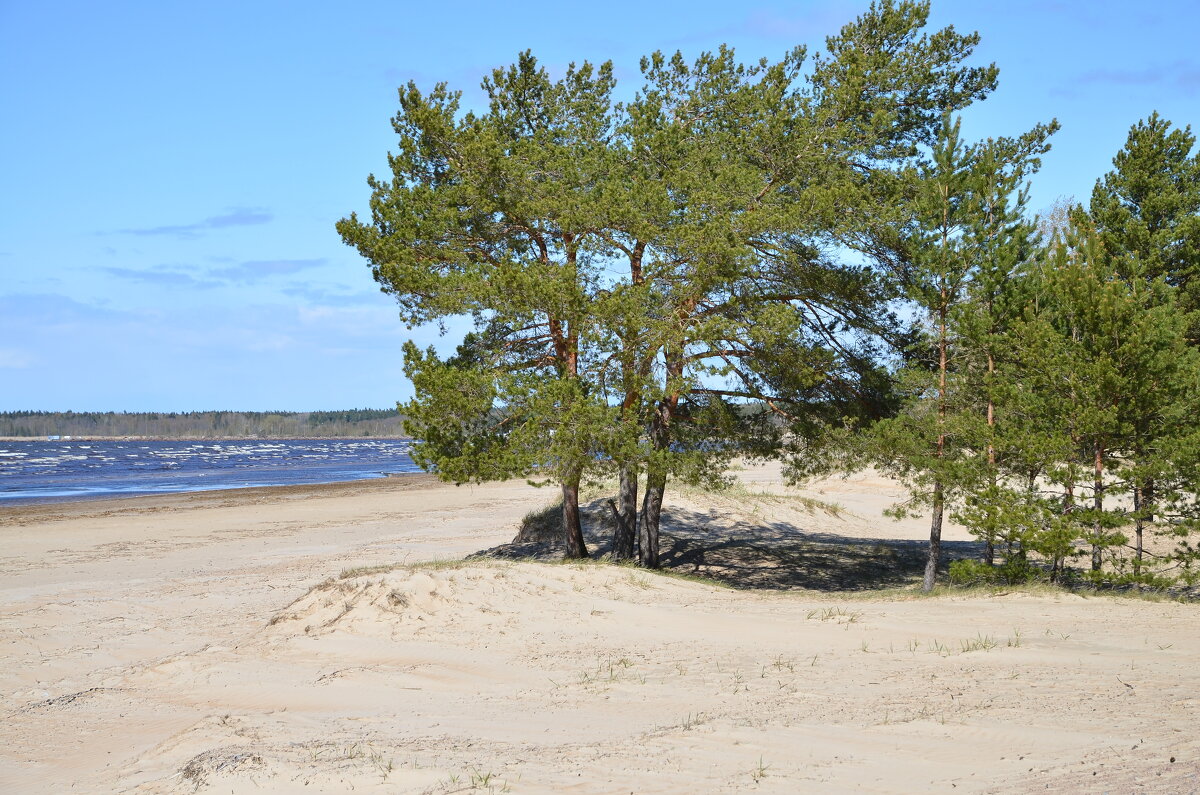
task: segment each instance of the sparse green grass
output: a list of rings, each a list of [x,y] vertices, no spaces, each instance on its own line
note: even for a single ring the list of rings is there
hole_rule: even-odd
[[[364,576],[370,576],[389,573],[398,569],[406,567],[403,563],[395,563],[393,564],[388,564],[369,566],[365,566],[343,569],[336,579],[343,580]]]
[[[369,757],[371,763],[381,774],[385,781],[394,768],[394,759],[390,758],[385,759],[383,754],[379,751],[371,750]]]
[[[404,567],[412,571],[429,571],[456,570],[475,567],[486,568],[507,568],[510,564],[503,561],[482,560],[478,559],[446,558],[441,558],[408,564]]]
[[[978,651],[989,651],[1002,645],[994,636],[989,634],[978,633],[975,637],[958,640],[958,651],[954,649],[953,645],[935,638],[925,642],[917,639],[912,639],[906,643],[902,651],[913,654],[923,650],[927,653],[948,656]],[[1022,644],[1021,630],[1014,628],[1014,634],[1005,639],[1004,644],[1005,648],[1019,648]],[[894,649],[889,650],[895,654]]]
[[[742,690],[749,691],[749,688],[745,685],[742,673],[739,671],[734,671],[732,679],[732,692],[735,694]]]
[[[633,573],[627,577],[627,582],[637,588],[643,590],[649,590],[653,588],[653,586],[645,575]]]
[[[628,583],[641,590],[653,589],[660,577],[730,590],[750,590],[776,598],[812,600],[827,597],[852,605],[856,602],[907,601],[918,599],[963,598],[987,599],[1014,594],[1051,598],[1073,597],[1147,601],[1157,603],[1173,601],[1190,602],[1182,596],[1159,592],[1080,589],[1038,582],[1015,585],[940,586],[927,594],[920,591],[918,585],[847,591],[830,590],[822,592],[748,588],[733,581],[672,569],[644,569],[631,562],[614,563],[606,559],[531,561],[526,563],[545,565],[562,565],[581,568],[603,566],[611,571],[614,567],[629,573]],[[510,569],[522,562],[484,558],[440,559],[412,563],[406,562],[350,567],[314,586],[313,591],[339,590],[347,580],[399,572],[442,571],[481,567]],[[850,624],[862,622],[863,612],[842,604],[807,610],[806,619]],[[1022,639],[1017,635],[1001,642],[1010,647],[1019,647]],[[285,610],[273,619],[274,623],[289,617]]]
[[[695,583],[732,590],[737,590],[736,586],[730,583],[701,575],[664,568],[665,569],[642,569],[648,574],[676,580]]]
[[[631,670],[635,664],[627,657],[615,657],[597,656],[595,668],[583,669],[575,675],[574,683],[595,692],[604,692],[615,684],[624,681],[646,684],[646,675]],[[549,682],[557,689],[564,687],[562,683],[550,677]]]
[[[790,493],[781,494],[760,489],[753,489],[741,481],[735,479],[719,487],[703,484],[688,484],[681,481],[672,482],[671,489],[680,495],[694,497],[712,497],[736,500],[743,505],[748,501],[755,501],[761,504],[781,504],[798,506],[810,513],[822,512],[837,519],[850,512],[843,505],[800,494]],[[756,513],[753,505],[750,513]]]
[[[827,608],[810,610],[805,618],[812,620],[828,621],[833,620],[840,624],[852,624],[857,622],[863,615],[862,611],[850,611],[843,607],[831,607]]]
[[[398,563],[356,567],[343,569],[337,577],[324,580],[314,588],[327,589],[335,587],[339,581],[400,571],[430,571],[453,570],[477,567],[507,569],[518,563],[552,566],[564,566],[578,568],[599,567],[624,569],[631,574],[629,582],[642,590],[653,588],[653,578],[658,577],[696,583],[731,590],[738,590],[730,583],[701,575],[664,568],[660,569],[645,569],[632,562],[613,563],[605,559],[566,559],[543,561],[507,561],[484,558],[458,559],[439,559],[410,563]]]
[[[613,562],[606,558],[574,559],[562,559],[542,561],[530,561],[540,565],[573,567],[581,569],[591,567],[602,567],[608,570],[616,569],[630,572],[631,576],[629,582],[638,588],[645,590],[653,587],[652,578],[657,577],[673,579],[731,590],[739,590],[736,586],[728,582],[692,573],[667,568],[653,569],[642,568],[632,561]]]
[[[495,567],[507,565],[503,562],[481,559],[440,558],[431,560],[409,563],[405,562],[348,568],[343,570],[335,580],[344,580],[368,576],[391,573],[397,571],[422,571],[455,570],[474,566],[487,567]],[[332,584],[336,581],[332,579],[325,582]]]
[[[838,591],[829,593],[844,601],[905,601],[948,598],[976,598],[983,599],[1018,594],[1040,597],[1076,596],[1082,598],[1107,598],[1115,600],[1131,600],[1155,602],[1174,602],[1194,604],[1197,600],[1180,595],[1158,592],[1121,591],[1110,589],[1096,589],[1088,587],[1071,587],[1043,582],[1032,582],[1013,585],[982,585],[956,586],[941,584],[928,593],[921,591],[919,582],[907,585],[872,590]]]
[[[442,790],[447,792],[478,791],[485,790],[490,793],[506,793],[511,791],[508,780],[501,780],[496,773],[472,768],[467,771],[467,777],[464,782],[463,776],[457,773],[449,773],[445,781],[441,783]]]
[[[976,638],[960,640],[960,646],[963,653],[982,650],[989,651],[998,645],[994,638],[990,635],[977,634]]]
[[[498,784],[496,774],[489,772],[482,772],[474,769],[470,774],[469,784],[472,789],[486,789],[493,790]],[[507,783],[504,783],[502,791],[508,791]]]
[[[562,508],[562,499],[532,510],[525,514],[519,525],[519,530],[516,540],[526,542],[559,540],[563,538]]]

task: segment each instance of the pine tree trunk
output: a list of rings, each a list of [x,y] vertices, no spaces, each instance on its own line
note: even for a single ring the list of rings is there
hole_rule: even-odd
[[[619,479],[618,504],[614,507],[617,523],[613,544],[613,560],[632,560],[636,554],[640,560],[640,551],[638,517],[638,465],[632,461],[620,464]],[[638,359],[634,354],[638,332],[627,324],[621,336],[622,347],[628,357],[622,362],[622,382],[624,386],[624,396],[621,406],[622,422],[637,416],[641,402],[640,385],[650,366],[649,362],[644,360],[641,368],[636,365]],[[628,252],[630,269],[630,281],[633,286],[643,285],[642,259],[646,246],[645,241],[638,240]]]
[[[1140,482],[1135,485],[1133,492],[1133,496],[1135,523],[1136,546],[1135,563],[1135,572],[1140,574],[1143,557],[1143,537],[1144,519],[1142,513],[1144,502],[1143,496],[1144,492],[1142,484]]]
[[[1103,446],[1099,444],[1094,444],[1094,490],[1093,509],[1095,513],[1093,524],[1093,536],[1091,570],[1098,573],[1102,567],[1102,550],[1103,528],[1102,520],[1103,500]]]
[[[662,462],[653,462],[647,466],[647,484],[639,524],[639,563],[646,568],[659,568],[659,548],[661,511],[667,478],[667,470]],[[680,397],[679,392],[668,392],[666,396],[659,402],[650,425],[649,437],[653,448],[659,455],[665,455],[669,449],[671,437],[671,425]],[[665,353],[666,386],[670,390],[683,371],[682,354],[677,350],[668,349]]]
[[[995,504],[988,506],[985,545],[985,562],[989,567],[994,565],[995,559],[995,550],[996,528],[997,525]],[[990,484],[992,489],[991,493],[995,496],[998,483],[997,473],[993,467],[990,473]]]
[[[988,397],[986,418],[988,430],[987,456],[992,494],[995,494],[998,479],[996,467],[996,455],[994,442],[995,432],[995,406],[991,394],[991,383],[989,378],[988,389]],[[985,540],[985,561],[988,566],[994,565],[995,555],[995,540],[996,532],[995,509],[994,505],[989,507],[988,515],[987,534]],[[990,378],[995,372],[995,360],[990,350],[987,357],[987,370]]]
[[[616,530],[614,534],[612,556],[614,560],[628,560],[633,558],[637,531],[637,467],[631,463],[620,466],[618,503],[614,508],[617,524]]]
[[[648,474],[646,491],[641,512],[639,528],[639,564],[644,567],[655,569],[660,567],[659,549],[661,511],[665,489],[666,477],[664,472],[650,470]]]
[[[1142,556],[1143,530],[1146,525],[1153,525],[1155,521],[1156,497],[1156,484],[1153,479],[1149,479],[1142,485],[1141,500],[1141,507],[1139,513],[1140,519],[1137,529],[1138,556],[1140,561]]]
[[[938,340],[939,360],[938,403],[938,424],[939,432],[936,445],[936,457],[939,461],[945,457],[946,436],[944,430],[947,412],[946,394],[947,390],[948,355],[947,319],[949,302],[947,289],[943,286],[941,290],[941,302],[939,308]],[[940,561],[941,539],[945,498],[943,482],[939,476],[934,483],[930,541],[922,588],[924,592],[930,592],[935,585],[938,565]]]
[[[933,508],[928,555],[924,575],[922,590],[927,593],[931,591],[935,585],[937,569],[940,562],[941,542],[941,537],[944,509],[944,499],[943,486],[940,480],[934,482]]]
[[[571,558],[585,558],[589,557],[582,533],[579,508],[579,491],[580,473],[576,472],[562,482],[563,505],[562,512],[566,548],[564,557]]]

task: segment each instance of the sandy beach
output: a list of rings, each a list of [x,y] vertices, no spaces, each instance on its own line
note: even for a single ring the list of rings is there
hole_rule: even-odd
[[[673,571],[713,577],[720,585],[603,564],[566,565],[463,556],[510,542],[524,514],[550,503],[554,493],[518,482],[456,488],[422,475],[343,484],[202,493],[0,509],[0,710],[0,791],[17,793],[108,792],[666,793],[925,792],[1200,792],[1200,611],[1195,604],[1020,589],[920,596],[905,588],[919,569],[924,523],[886,520],[881,512],[900,493],[894,484],[868,476],[785,489],[772,467],[746,469],[730,493],[670,490],[663,551]],[[971,551],[970,537],[951,526],[946,537],[951,555]]]

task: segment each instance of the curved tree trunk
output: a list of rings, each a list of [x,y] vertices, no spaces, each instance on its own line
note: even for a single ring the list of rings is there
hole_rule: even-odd
[[[628,560],[633,558],[637,531],[637,467],[633,464],[625,464],[620,467],[618,500],[615,504],[611,502],[617,523],[613,539],[612,556],[614,560]]]
[[[639,564],[647,568],[656,568],[660,567],[659,546],[661,510],[667,477],[665,472],[650,470],[647,477],[647,486],[642,508],[639,526]]]
[[[647,485],[639,525],[639,563],[648,568],[659,568],[659,547],[661,511],[668,474],[665,463],[653,460],[647,467]],[[650,425],[649,436],[654,451],[661,456],[669,451],[671,440],[671,426],[681,396],[678,391],[668,391],[666,395],[658,404]],[[671,390],[682,374],[683,370],[682,354],[677,350],[668,349],[664,354],[667,389]]]
[[[581,473],[575,472],[562,482],[563,506],[562,510],[565,541],[565,557],[570,558],[585,558],[589,557],[582,533],[579,508],[579,485]]]

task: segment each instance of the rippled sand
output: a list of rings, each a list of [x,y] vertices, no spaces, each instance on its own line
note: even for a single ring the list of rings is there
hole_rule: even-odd
[[[1195,605],[1033,592],[918,598],[903,590],[924,529],[921,522],[892,523],[879,513],[899,491],[872,476],[785,490],[772,468],[741,472],[745,486],[733,494],[673,493],[666,519],[667,552],[677,571],[701,573],[743,588],[729,588],[617,567],[480,560],[434,564],[511,541],[521,517],[553,496],[520,482],[455,489],[422,476],[327,486],[266,489],[3,509],[0,513],[0,709],[0,792],[33,792],[652,792],[1197,791],[1200,787],[1200,616]],[[970,539],[951,527],[951,550],[970,552]]]

